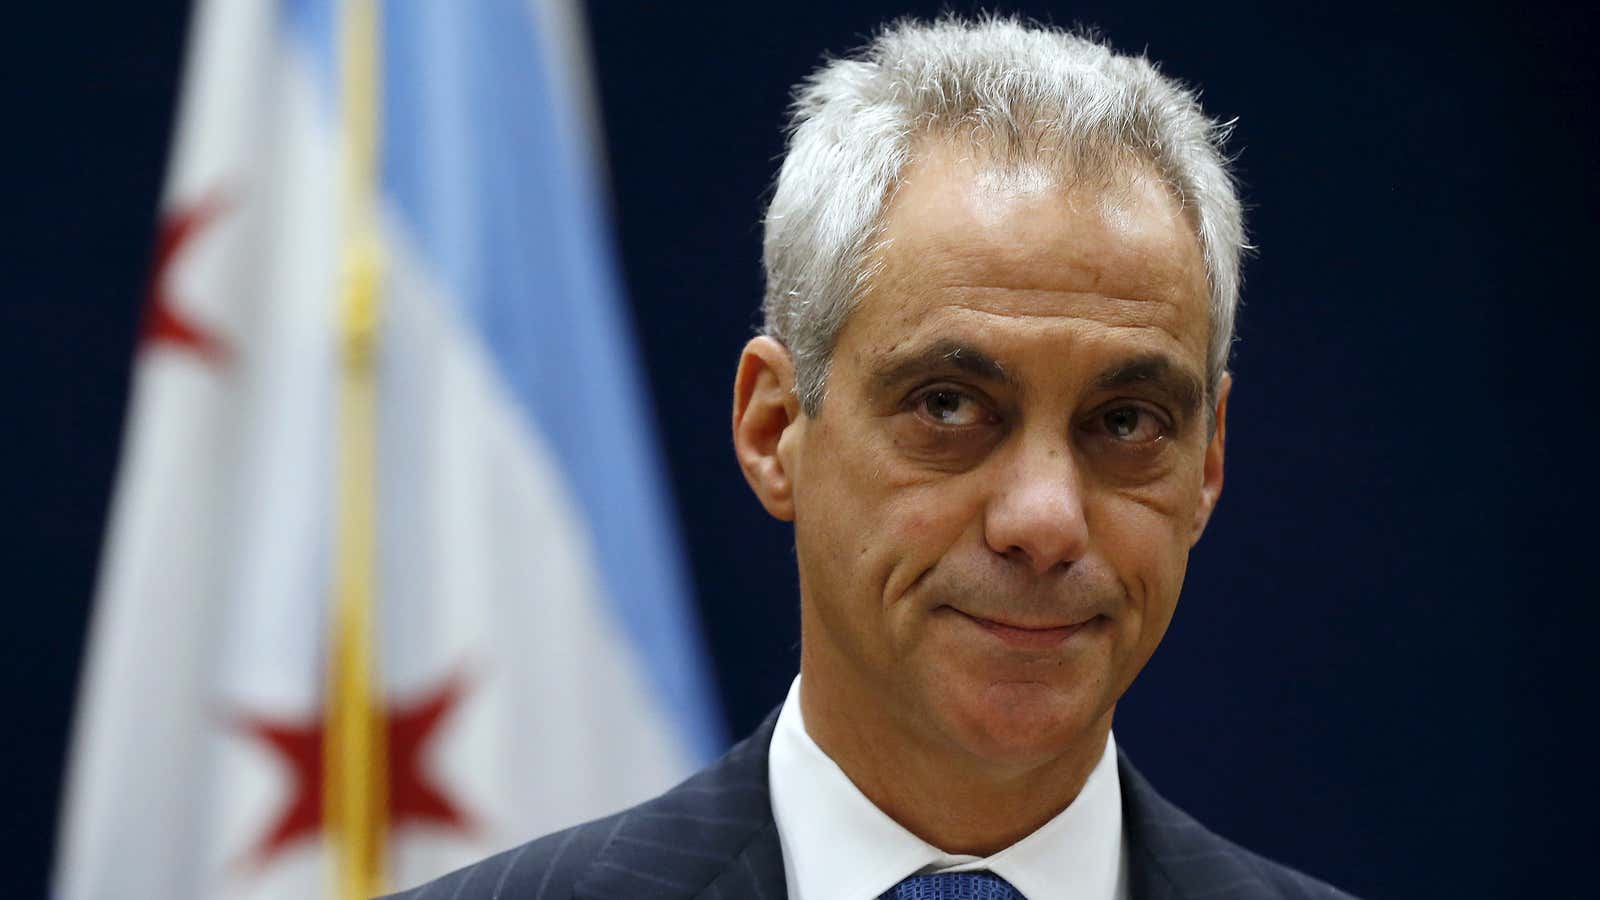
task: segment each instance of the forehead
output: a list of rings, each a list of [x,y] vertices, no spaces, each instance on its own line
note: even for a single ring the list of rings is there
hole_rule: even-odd
[[[1035,319],[1040,324],[1086,322],[1144,332],[1203,366],[1209,329],[1208,294],[1203,258],[1191,224],[1155,174],[1134,169],[1117,178],[1070,184],[1044,169],[1002,168],[941,145],[910,165],[886,212],[871,283],[846,330],[857,324],[897,343],[918,333],[936,330],[966,313]]]

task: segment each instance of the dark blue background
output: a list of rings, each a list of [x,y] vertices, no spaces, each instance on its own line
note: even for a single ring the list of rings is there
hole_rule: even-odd
[[[1592,400],[1588,363],[1596,233],[1594,27],[1585,14],[1532,4],[1442,12],[1344,4],[1313,12],[1294,5],[1120,4],[1008,5],[1059,24],[1092,23],[1123,49],[1146,49],[1169,73],[1202,86],[1209,111],[1240,120],[1235,142],[1259,255],[1246,268],[1224,500],[1194,558],[1173,631],[1119,711],[1118,739],[1162,790],[1225,835],[1373,898],[1573,896],[1588,858],[1593,609]],[[0,880],[7,896],[44,895],[62,762],[119,435],[184,37],[184,3],[147,3],[35,12],[12,26],[3,58],[6,193],[0,337],[0,533],[8,617],[0,632],[5,737],[0,739]],[[797,615],[790,535],[750,498],[729,451],[727,420],[732,369],[760,298],[758,214],[778,157],[786,92],[821,56],[857,45],[883,17],[937,6],[817,1],[783,6],[592,3],[590,15],[622,255],[731,727],[746,731],[780,698],[796,664]]]

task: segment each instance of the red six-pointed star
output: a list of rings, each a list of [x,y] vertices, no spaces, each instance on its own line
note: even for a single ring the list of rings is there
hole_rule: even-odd
[[[458,702],[466,686],[458,674],[415,703],[394,705],[384,711],[388,782],[387,817],[391,829],[410,823],[429,824],[466,834],[471,825],[461,809],[422,767],[422,754],[436,730]],[[269,746],[288,767],[292,775],[291,798],[271,828],[253,848],[249,859],[258,866],[270,862],[279,852],[300,838],[315,836],[323,826],[324,741],[325,723],[320,716],[307,721],[289,722],[252,718],[241,722],[241,729]]]
[[[186,207],[172,211],[164,217],[160,226],[139,341],[141,347],[169,346],[193,352],[212,362],[220,362],[227,357],[227,347],[219,338],[196,325],[176,306],[167,284],[170,269],[187,244],[210,224],[223,209],[224,202],[214,193]]]

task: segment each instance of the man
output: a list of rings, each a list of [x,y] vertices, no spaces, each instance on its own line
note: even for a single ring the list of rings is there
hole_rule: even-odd
[[[1115,705],[1157,646],[1173,614],[1190,551],[1221,493],[1229,377],[1226,371],[1243,238],[1240,207],[1220,151],[1221,132],[1187,92],[1147,64],[1078,37],[1001,20],[894,25],[857,56],[825,64],[799,91],[789,148],[765,224],[766,330],[745,347],[734,384],[734,450],[754,492],[770,514],[794,524],[801,590],[802,670],[781,710],[716,765],[648,804],[519,847],[405,896],[421,898],[992,898],[1343,897],[1335,890],[1223,841],[1160,798],[1119,753],[1110,732]]]

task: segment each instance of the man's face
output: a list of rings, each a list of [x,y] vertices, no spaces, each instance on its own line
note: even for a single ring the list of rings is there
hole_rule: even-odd
[[[1190,548],[1199,537],[1220,488],[1226,389],[1216,401],[1217,429],[1210,433],[1206,406],[1207,284],[1197,240],[1175,203],[1154,177],[1130,176],[1111,189],[1065,188],[1050,178],[1009,176],[938,149],[913,166],[887,212],[881,270],[838,338],[821,410],[789,427],[777,450],[790,479],[803,600],[804,669],[808,684],[825,678],[917,740],[1003,765],[1040,763],[1108,724],[1116,701],[1150,657],[1173,616]]]

